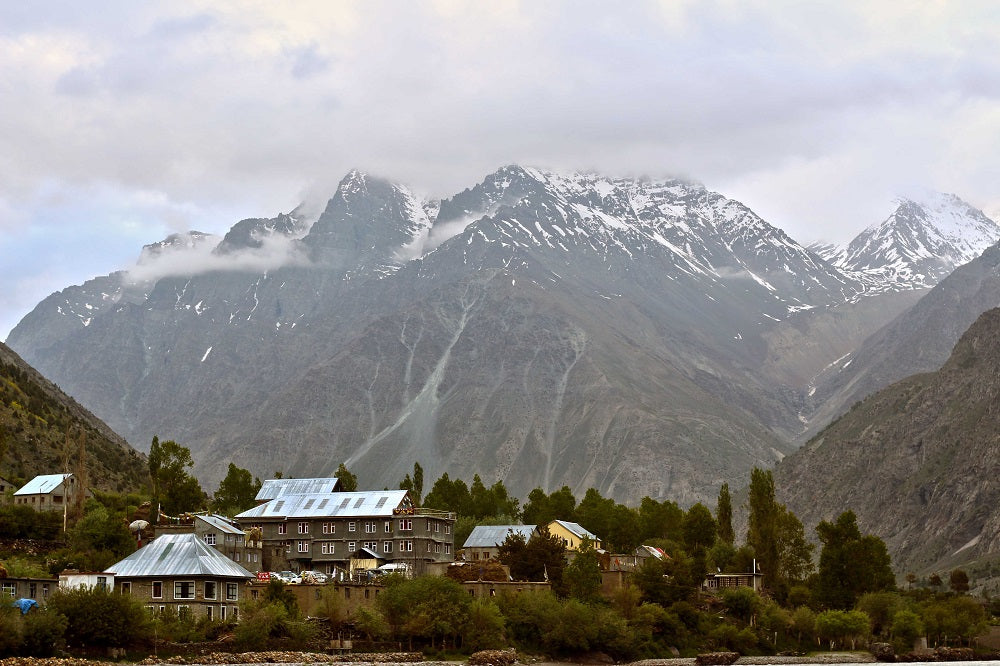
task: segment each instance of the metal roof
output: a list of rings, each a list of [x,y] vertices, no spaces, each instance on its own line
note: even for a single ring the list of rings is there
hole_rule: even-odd
[[[268,502],[238,514],[235,518],[239,520],[262,518],[285,518],[289,519],[335,517],[392,517],[394,510],[402,504],[407,497],[407,490],[384,490],[382,491],[369,491],[326,493],[293,494],[283,495]]]
[[[217,550],[207,545],[194,534],[164,534],[154,539],[143,547],[107,569],[118,577],[151,577],[208,576],[238,578],[253,578],[253,574],[234,562]]]
[[[212,514],[201,515],[196,513],[195,520],[202,520],[221,532],[231,534],[243,536],[244,532],[224,517]]]
[[[336,492],[339,486],[339,480],[335,477],[328,477],[324,478],[278,479],[270,479],[263,481],[261,488],[255,497],[256,501],[267,501],[288,494],[327,493]]]
[[[577,523],[559,520],[555,520],[551,522],[557,523],[581,539],[585,537],[589,538],[592,541],[599,541],[599,538],[595,535],[587,530]]]
[[[60,486],[64,481],[72,476],[72,474],[53,474],[49,475],[41,475],[37,476],[21,488],[14,493],[14,495],[47,494],[51,492]]]
[[[502,525],[498,526],[475,526],[462,547],[467,548],[491,548],[502,544],[510,533],[522,534],[525,540],[529,540],[536,529],[536,525]]]

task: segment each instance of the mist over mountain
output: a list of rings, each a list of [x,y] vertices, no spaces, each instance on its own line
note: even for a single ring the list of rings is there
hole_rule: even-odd
[[[259,474],[312,475],[330,473],[343,461],[370,486],[394,486],[417,460],[431,479],[445,471],[464,478],[502,479],[516,494],[568,485],[579,493],[591,486],[621,500],[636,501],[645,495],[688,503],[713,500],[722,482],[741,483],[753,466],[769,466],[794,449],[793,441],[822,413],[810,398],[819,376],[895,316],[907,310],[936,279],[930,270],[902,271],[892,253],[827,252],[806,249],[738,202],[688,181],[628,179],[509,166],[443,201],[423,201],[405,186],[351,171],[314,221],[300,212],[238,222],[222,240],[195,234],[146,251],[136,268],[65,289],[45,299],[12,331],[8,343],[140,448],[158,434],[191,447],[202,482],[215,484],[231,459]],[[935,217],[913,213],[910,228],[927,247]],[[897,267],[878,266],[879,256]]]

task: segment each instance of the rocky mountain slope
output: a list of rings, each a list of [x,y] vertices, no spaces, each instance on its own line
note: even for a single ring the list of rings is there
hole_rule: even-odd
[[[808,407],[817,428],[844,412],[854,403],[882,387],[911,375],[935,370],[943,364],[961,335],[981,313],[1000,304],[1000,243],[989,248],[980,256],[954,271],[910,308],[826,368],[814,381]]]
[[[888,544],[897,571],[930,572],[1000,555],[1000,523],[994,509],[1000,499],[1000,439],[1000,309],[992,309],[981,315],[961,337],[941,369],[907,378],[869,396],[775,468],[777,496],[809,526],[833,516],[848,507],[856,512],[861,528],[881,536]]]
[[[789,442],[803,429],[809,380],[913,301],[918,291],[882,289],[876,306],[870,276],[840,268],[804,248],[739,203],[687,181],[614,179],[592,174],[560,174],[513,166],[442,202],[423,201],[407,188],[356,172],[347,175],[317,220],[296,211],[272,219],[242,220],[221,240],[192,234],[146,250],[137,268],[68,288],[47,298],[15,328],[7,342],[140,447],[155,434],[190,446],[202,481],[211,486],[234,458],[256,473],[314,474],[331,472],[344,460],[369,486],[393,485],[419,460],[431,479],[445,471],[465,477],[501,478],[517,493],[567,484],[579,491],[591,486],[625,501],[648,495],[688,502],[713,499],[721,482],[739,483],[753,465],[769,465],[793,449]]]
[[[26,363],[6,345],[0,343],[0,475],[10,480],[31,480],[35,475],[77,470],[81,436],[84,440],[86,467],[89,486],[119,492],[137,490],[146,485],[148,475],[145,459],[102,422]]]

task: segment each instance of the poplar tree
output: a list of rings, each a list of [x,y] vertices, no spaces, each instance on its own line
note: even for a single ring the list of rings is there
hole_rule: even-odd
[[[732,507],[730,491],[728,483],[723,483],[720,489],[717,504],[717,536],[720,541],[731,545],[734,543],[735,537],[732,521]]]

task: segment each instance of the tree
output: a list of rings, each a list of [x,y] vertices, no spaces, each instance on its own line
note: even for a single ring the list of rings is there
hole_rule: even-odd
[[[230,461],[226,477],[220,483],[219,488],[214,492],[213,508],[218,512],[230,515],[234,515],[251,508],[256,505],[256,496],[262,485],[260,479],[253,477],[248,470],[238,467]]]
[[[640,503],[638,517],[640,533],[639,537],[641,542],[656,538],[665,539],[680,540],[684,513],[676,503],[668,500],[661,503],[648,497],[643,497]]]
[[[135,543],[124,522],[120,516],[114,516],[102,505],[91,499],[84,517],[69,532],[69,540],[71,547],[79,553],[87,556],[87,560],[95,570],[101,570],[117,561],[134,550]]]
[[[410,492],[415,505],[420,506],[423,492],[423,470],[419,463],[415,461],[412,476],[408,473],[400,483],[399,488]]]
[[[778,578],[778,506],[774,496],[774,483],[772,473],[755,467],[752,471],[748,497],[749,513],[747,543],[755,553],[762,570],[764,587],[771,590],[775,589]]]
[[[134,597],[95,586],[91,588],[58,589],[48,598],[47,609],[68,619],[65,634],[67,644],[72,647],[122,647],[140,639],[146,634],[147,615],[140,601]]]
[[[562,577],[565,564],[565,547],[560,537],[550,534],[547,528],[541,527],[526,543],[520,558],[511,563],[511,576],[518,580],[539,581],[548,580],[554,592],[561,593],[563,581]]]
[[[154,435],[149,458],[149,466],[154,486],[154,496],[162,511],[170,515],[188,511],[196,511],[205,505],[205,495],[197,481],[186,469],[194,466],[190,450],[171,440],[161,442]]]
[[[937,590],[944,584],[939,574],[935,573],[928,578],[928,584],[933,587]]]
[[[341,490],[345,492],[352,492],[357,491],[358,485],[358,481],[357,476],[351,473],[346,467],[344,463],[340,463],[335,475],[339,481]]]
[[[796,633],[797,641],[801,644],[803,637],[810,639],[814,636],[816,628],[816,614],[807,606],[799,606],[793,613],[791,617],[791,629]]]
[[[695,503],[686,513],[683,524],[684,542],[689,553],[703,552],[709,548],[715,543],[717,531],[717,525],[709,509],[700,503]]]
[[[891,627],[891,631],[898,648],[902,650],[908,650],[912,649],[916,639],[923,635],[925,630],[924,625],[920,617],[913,610],[903,609],[895,612],[892,619]]]
[[[862,535],[857,525],[855,514],[851,511],[846,511],[833,523],[824,520],[817,526],[816,531],[822,543],[816,589],[818,601],[832,609],[848,609],[854,607],[857,600],[864,593],[895,589],[895,582],[887,549],[883,541],[872,535]]]
[[[963,594],[969,591],[970,587],[968,574],[963,570],[959,568],[952,571],[949,578],[949,586],[952,591],[959,594]]]
[[[720,489],[717,504],[717,510],[716,514],[718,539],[723,542],[732,545],[734,542],[735,536],[732,524],[732,506],[730,492],[728,483],[723,483]]]
[[[576,499],[571,490],[568,486],[564,486],[548,495],[540,488],[536,488],[529,493],[528,500],[523,509],[523,517],[525,524],[545,525],[556,519],[568,520],[575,515]]]
[[[602,583],[602,576],[597,553],[591,540],[585,537],[582,541],[573,559],[563,570],[563,579],[569,596],[585,603],[591,603],[599,601]]]

